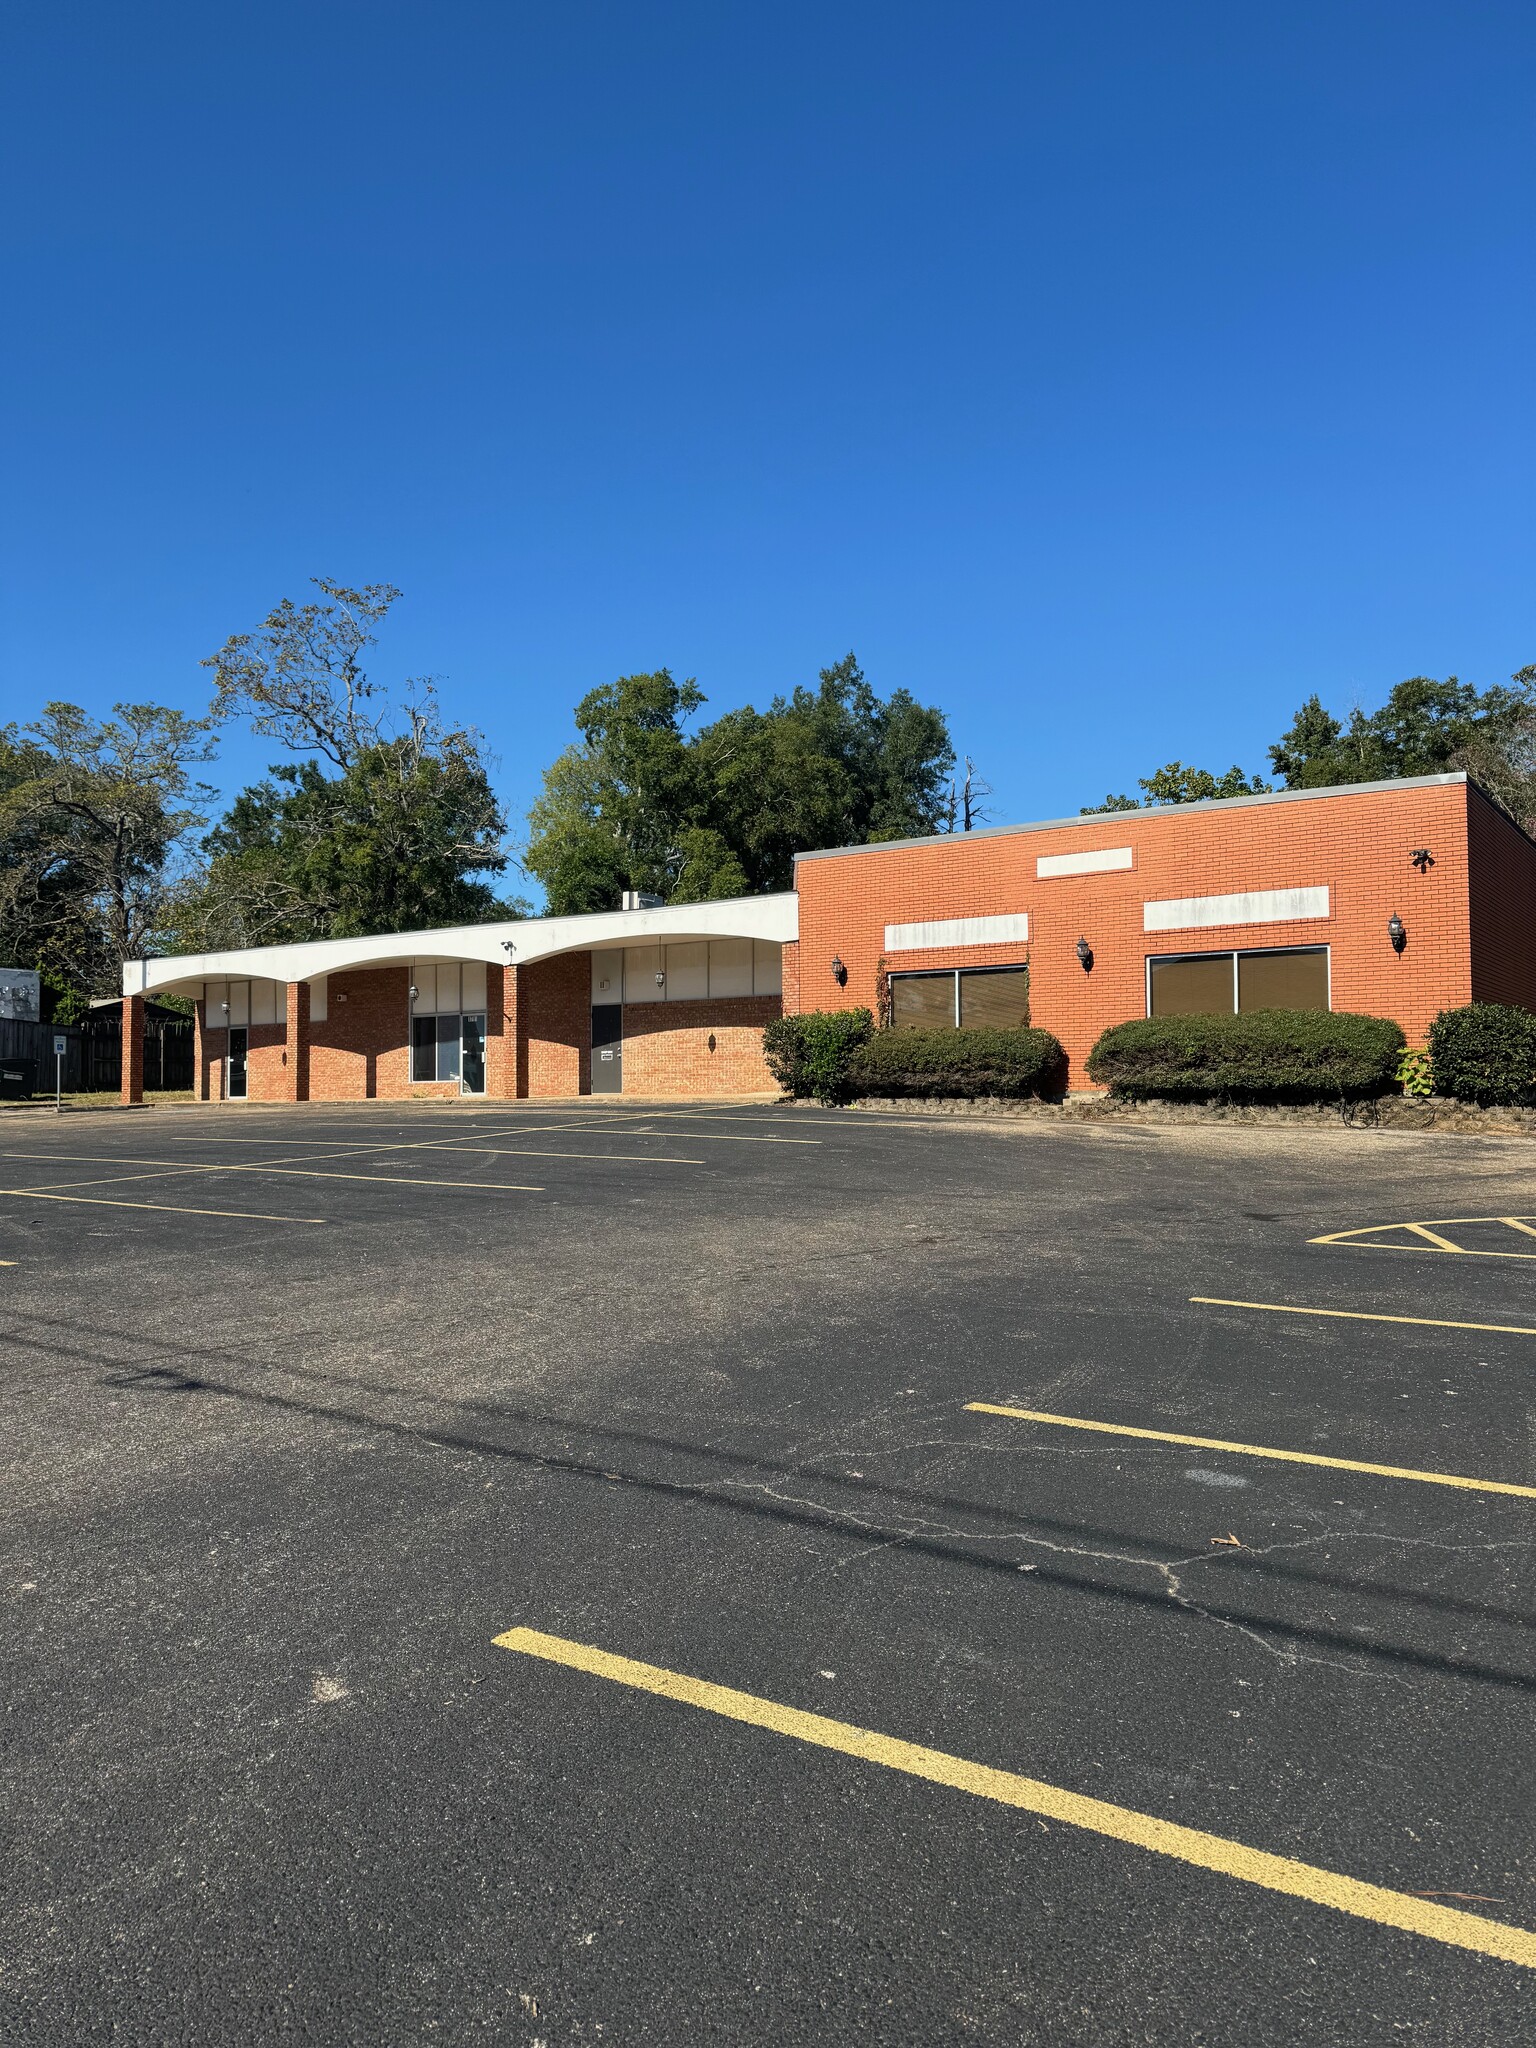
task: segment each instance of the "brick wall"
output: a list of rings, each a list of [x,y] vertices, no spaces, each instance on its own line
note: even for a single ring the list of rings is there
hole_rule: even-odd
[[[1470,910],[1473,1000],[1512,1004],[1536,1010],[1536,847],[1490,800],[1474,789],[1469,793]]]
[[[762,1029],[782,1008],[779,997],[763,996],[692,1002],[665,1002],[624,1006],[623,1092],[627,1096],[685,1097],[779,1092],[762,1054]]]
[[[1468,869],[1468,787],[1451,784],[1220,809],[1105,815],[1073,825],[989,836],[954,835],[911,847],[875,848],[797,863],[800,923],[795,1006],[806,1011],[875,1003],[885,924],[1028,912],[1029,943],[890,953],[884,963],[894,971],[1030,962],[1032,1020],[1059,1036],[1069,1056],[1069,1087],[1091,1087],[1083,1063],[1096,1038],[1108,1025],[1145,1014],[1145,961],[1149,955],[1329,943],[1334,1007],[1396,1017],[1413,1043],[1421,1043],[1437,1009],[1469,1000],[1473,982]],[[1327,919],[1145,932],[1144,901],[1321,885],[1331,890]],[[1132,870],[1043,879],[1035,871],[1039,856],[1130,846]],[[1390,947],[1385,925],[1395,911],[1409,929],[1409,944],[1400,957]],[[1409,853],[1430,846],[1437,864],[1424,876],[1414,871]],[[1080,935],[1093,949],[1093,971],[1085,973],[1074,953]],[[1489,879],[1490,900],[1508,906],[1510,887]],[[834,955],[850,969],[845,990],[831,976]],[[1492,909],[1480,913],[1480,931],[1494,932]]]
[[[589,1093],[591,1044],[591,953],[582,950],[516,968],[517,1094],[537,1098],[568,1098]]]

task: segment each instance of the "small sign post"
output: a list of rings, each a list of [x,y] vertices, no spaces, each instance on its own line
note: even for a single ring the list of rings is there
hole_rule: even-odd
[[[56,1113],[62,1113],[62,1088],[61,1084],[62,1068],[62,1060],[67,1048],[67,1038],[56,1033],[52,1042],[56,1061]]]

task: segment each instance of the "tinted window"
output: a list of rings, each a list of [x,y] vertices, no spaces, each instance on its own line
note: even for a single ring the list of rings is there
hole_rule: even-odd
[[[412,1018],[412,1050],[411,1079],[417,1083],[436,1080],[436,1019],[431,1016],[420,1016]]]
[[[1150,961],[1151,1012],[1152,1016],[1232,1012],[1234,1005],[1232,952],[1159,959]]]
[[[1267,1008],[1327,1011],[1329,1007],[1328,962],[1326,949],[1314,948],[1282,951],[1242,953],[1238,960],[1238,1007],[1244,1011]]]
[[[1017,1028],[1029,1022],[1029,979],[1027,967],[1000,971],[962,971],[960,975],[960,1022],[963,1027]]]
[[[892,1028],[941,1028],[955,1026],[955,975],[951,972],[929,975],[918,974],[893,976],[891,980]]]

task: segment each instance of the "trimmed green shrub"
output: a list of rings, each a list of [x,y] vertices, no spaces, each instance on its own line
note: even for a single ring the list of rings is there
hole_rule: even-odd
[[[1442,1095],[1481,1106],[1536,1104],[1536,1015],[1522,1008],[1496,1004],[1476,1003],[1439,1013],[1430,1027],[1429,1044],[1436,1089]]]
[[[1061,1044],[1046,1030],[1023,1028],[900,1029],[878,1032],[854,1051],[847,1073],[854,1094],[882,1097],[978,1098],[1029,1096],[1058,1083],[1064,1059]]]
[[[1233,1014],[1183,1015],[1129,1021],[1103,1032],[1087,1059],[1089,1077],[1124,1099],[1221,1100],[1236,1102],[1307,1102],[1375,1097],[1392,1091],[1405,1044],[1402,1028],[1390,1020],[1354,1013],[1272,1009]]]
[[[834,1012],[817,1012],[780,1016],[764,1027],[763,1046],[767,1066],[788,1095],[799,1098],[811,1097],[828,1104],[842,1103],[849,1098],[848,1068],[852,1056],[874,1030],[871,1010],[860,1008]]]

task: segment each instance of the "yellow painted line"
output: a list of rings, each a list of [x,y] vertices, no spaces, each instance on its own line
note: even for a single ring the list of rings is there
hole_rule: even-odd
[[[462,1180],[436,1180],[413,1176],[327,1172],[311,1167],[298,1167],[278,1161],[263,1161],[245,1165],[213,1162],[147,1162],[166,1167],[166,1172],[103,1177],[103,1182],[66,1183],[61,1185],[105,1184],[109,1181],[208,1173],[267,1174],[278,1176],[355,1180],[381,1184],[401,1184],[410,1186],[460,1188],[489,1191],[545,1192],[541,1186]],[[37,1155],[10,1153],[0,1156],[31,1159],[89,1158],[93,1155]],[[326,1157],[353,1156],[346,1152],[322,1155]]]
[[[328,1172],[311,1169],[265,1164],[255,1168],[236,1170],[266,1172],[285,1177],[298,1177],[356,1181],[376,1185],[400,1185],[429,1188],[446,1188],[480,1192],[545,1192],[544,1188],[527,1184],[512,1184],[460,1179],[438,1180],[412,1176]]]
[[[1510,1252],[1473,1248],[1457,1244],[1439,1233],[1457,1225],[1498,1223],[1535,1237],[1536,1230],[1520,1218],[1504,1216],[1481,1216],[1427,1219],[1408,1222],[1387,1222],[1321,1235],[1308,1241],[1314,1244],[1408,1252],[1421,1250],[1426,1243],[1436,1251],[1464,1256],[1533,1259],[1536,1253]],[[1388,1244],[1377,1241],[1380,1235],[1392,1231],[1412,1233],[1420,1242],[1416,1244]]]
[[[1253,1310],[1338,1319],[1367,1320],[1398,1324],[1471,1330],[1491,1333],[1536,1335],[1536,1327],[1493,1325],[1477,1322],[1354,1311],[1209,1297],[1189,1297],[1192,1304],[1224,1306]]]
[[[983,1402],[965,1403],[967,1411],[993,1415],[1147,1441],[1295,1463],[1532,1499],[1536,1499],[1536,1487],[1510,1482],[1474,1478],[1284,1449],[1143,1428]]]
[[[0,1195],[92,1206],[107,1206],[172,1213],[313,1225],[323,1225],[327,1219],[271,1215],[259,1212],[241,1212],[91,1197],[28,1189],[0,1189]]]
[[[836,1720],[528,1628],[516,1627],[494,1638],[497,1647],[562,1666],[1049,1819],[1372,1922],[1530,1968],[1536,1968],[1536,1933],[1366,1882],[1004,1770],[980,1764]]]
[[[1422,1223],[1409,1223],[1400,1227],[1418,1235],[1442,1251],[1464,1254],[1466,1248],[1451,1242]]]
[[[635,1161],[650,1163],[703,1166],[704,1160],[671,1155],[635,1154],[612,1152],[590,1152],[522,1147],[487,1147],[477,1148],[496,1156],[530,1156],[559,1159]]]

